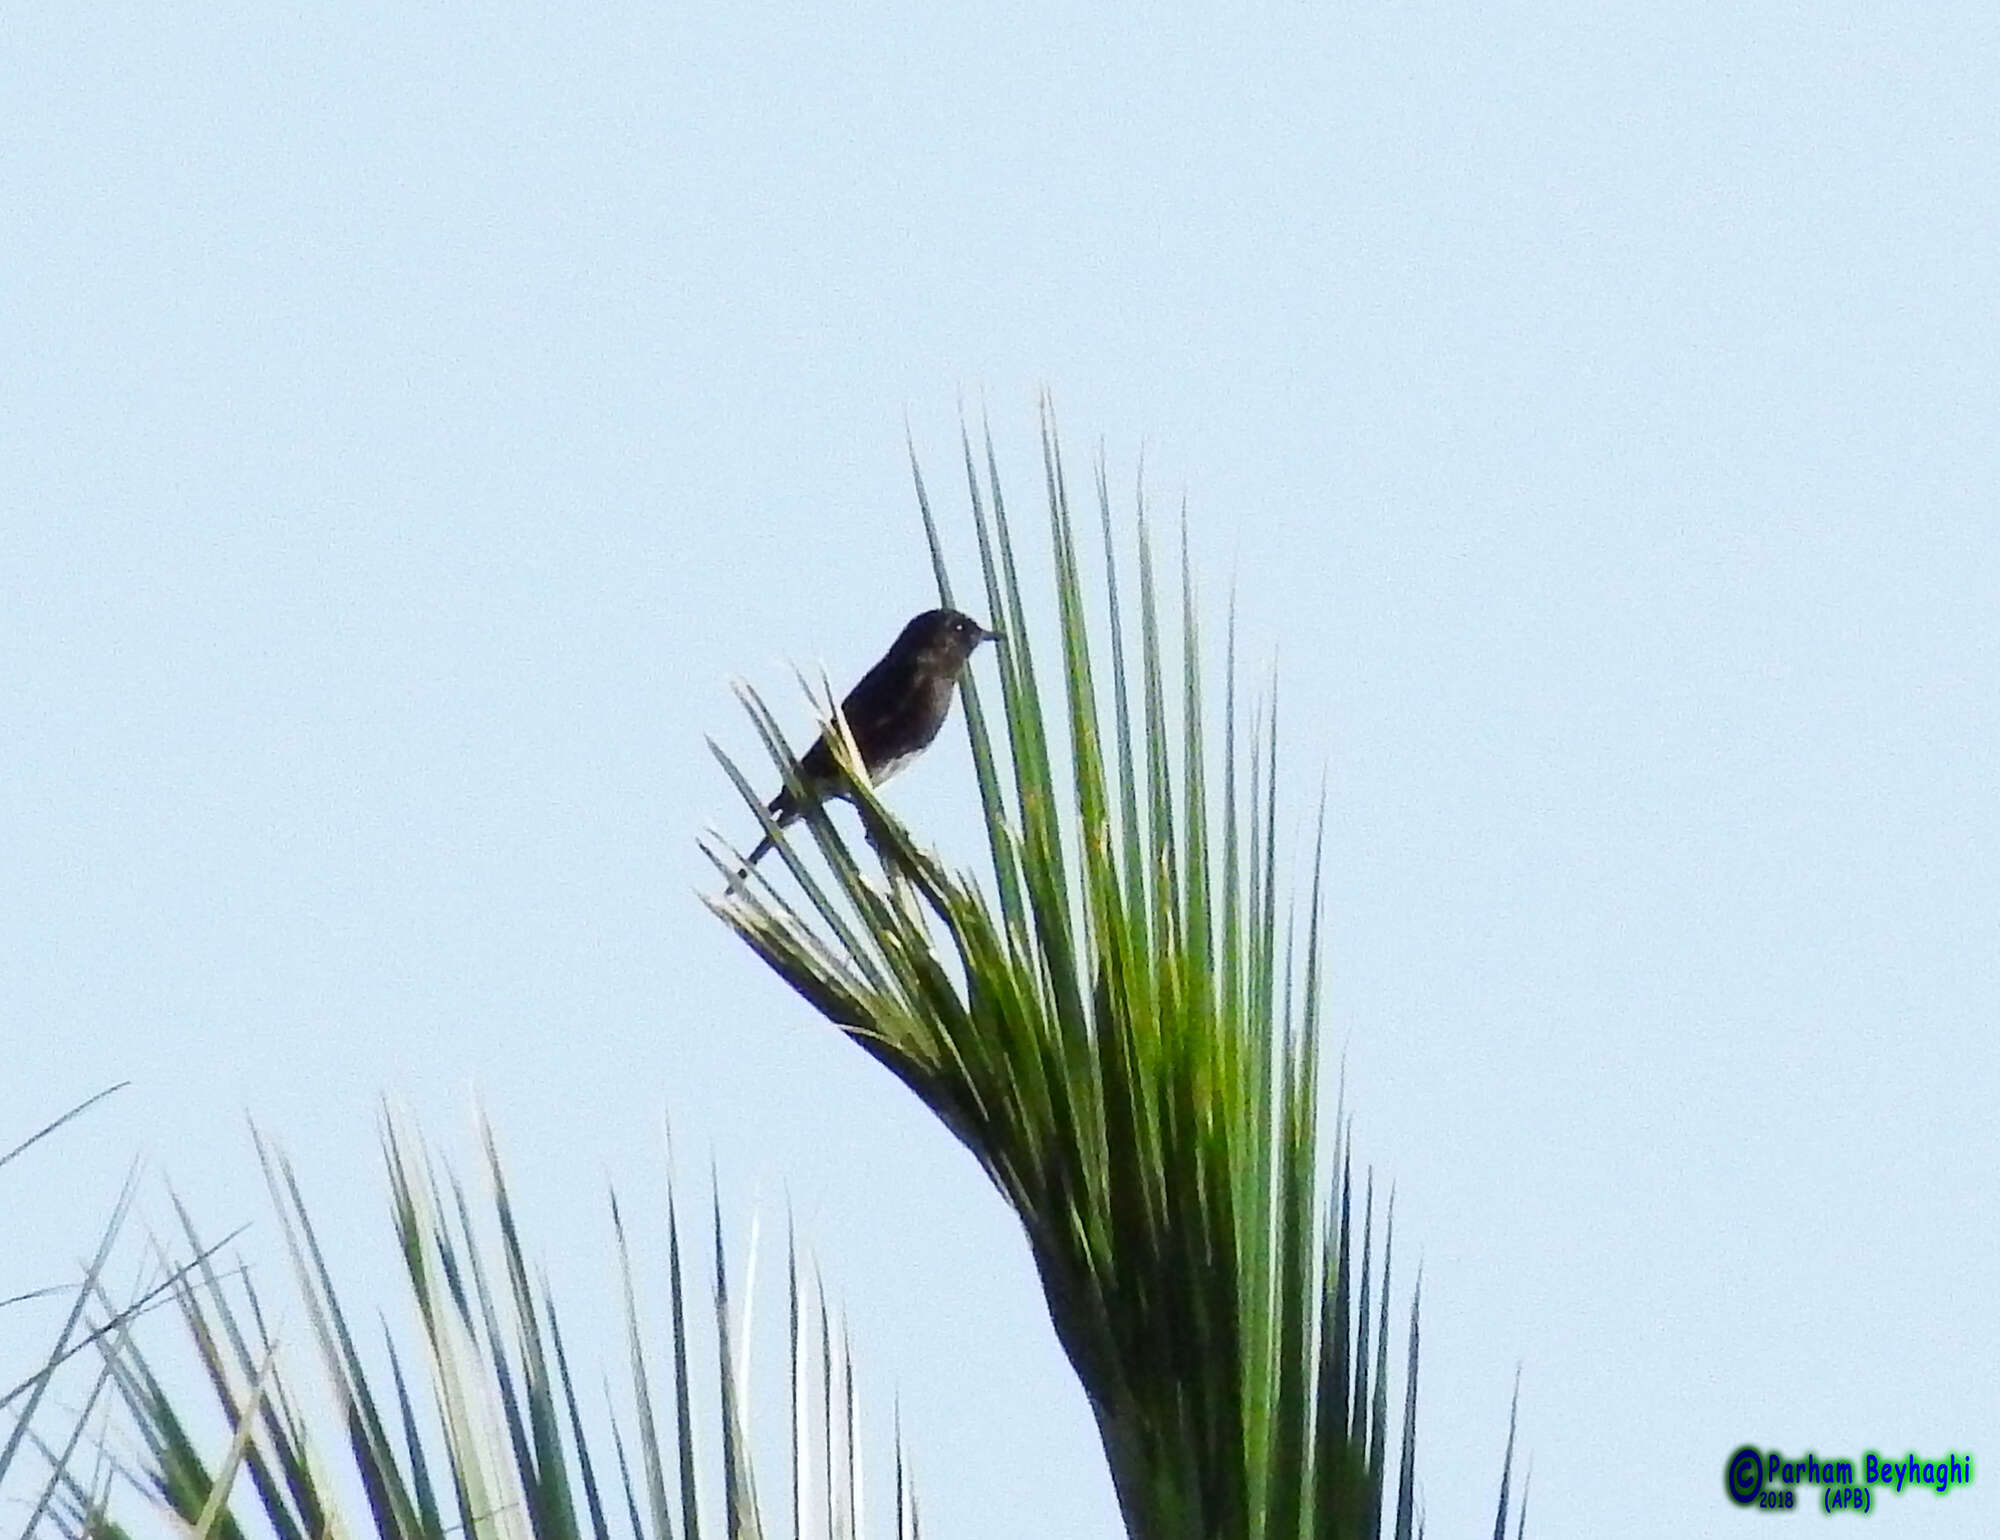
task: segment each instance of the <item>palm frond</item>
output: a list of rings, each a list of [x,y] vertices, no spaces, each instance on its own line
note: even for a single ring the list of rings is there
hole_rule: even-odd
[[[1348,1250],[1347,1138],[1321,1143],[1319,1001],[1323,954],[1317,856],[1302,924],[1280,899],[1276,706],[1270,697],[1240,731],[1232,614],[1220,744],[1210,744],[1195,592],[1183,524],[1178,606],[1164,600],[1142,502],[1130,575],[1120,569],[1106,475],[1095,472],[1105,599],[1100,614],[1088,600],[1065,459],[1045,403],[1040,438],[1055,623],[1045,632],[1028,606],[989,431],[981,460],[961,434],[971,517],[991,624],[1000,631],[997,722],[970,676],[962,688],[987,837],[991,887],[942,866],[879,801],[834,710],[825,721],[879,877],[820,810],[779,847],[800,892],[736,884],[709,904],[791,987],[909,1087],[964,1144],[1020,1217],[1056,1330],[1092,1404],[1129,1533],[1143,1537],[1373,1535],[1380,1531],[1387,1437],[1387,1225],[1381,1270],[1382,1320],[1370,1360],[1370,1243],[1356,1268]],[[917,497],[942,603],[956,603],[930,498],[912,448]],[[752,722],[781,773],[793,763],[770,712],[744,689]],[[1407,1411],[1397,1510],[1410,1503],[1413,1451]],[[753,809],[751,780],[716,751]],[[711,851],[725,875],[740,863]]]
[[[690,1339],[679,1212],[670,1170],[665,1230],[672,1388],[659,1394],[625,1221],[614,1196],[610,1208],[623,1304],[630,1445],[616,1405],[600,1420],[582,1412],[554,1299],[530,1261],[496,1142],[481,1122],[488,1213],[482,1225],[462,1184],[392,1119],[382,1130],[393,1228],[411,1290],[421,1372],[406,1373],[412,1355],[387,1331],[379,1359],[364,1353],[290,1161],[262,1135],[256,1141],[305,1311],[304,1342],[279,1339],[248,1280],[219,1277],[186,1209],[175,1201],[185,1243],[198,1259],[174,1284],[173,1297],[214,1403],[211,1412],[166,1389],[151,1356],[124,1339],[104,1352],[106,1371],[133,1419],[141,1453],[125,1476],[181,1534],[302,1540],[370,1533],[399,1540],[445,1540],[449,1536],[544,1540],[700,1540],[718,1510],[726,1540],[760,1540],[769,1532],[754,1477],[743,1365],[731,1351],[748,1330],[748,1295],[731,1296],[719,1198],[713,1202],[715,1359],[699,1369]],[[65,1534],[96,1537],[125,1533],[99,1493],[70,1478],[52,1506]],[[837,1499],[830,1473],[794,1472],[795,1520],[828,1534]],[[321,1426],[303,1412],[300,1349],[315,1357],[338,1416]],[[806,1428],[813,1413],[795,1394],[808,1380],[795,1337],[793,1425]],[[800,1256],[789,1252],[796,1296]],[[634,1488],[632,1445],[644,1477]],[[219,1414],[219,1437],[202,1431]]]
[[[130,1169],[79,1278],[72,1282],[20,1289],[0,1299],[0,1309],[42,1300],[67,1298],[69,1304],[45,1354],[17,1380],[0,1365],[0,1498],[15,1518],[25,1508],[24,1534],[34,1533],[67,1488],[82,1484],[72,1468],[84,1445],[85,1434],[111,1381],[102,1369],[91,1379],[80,1405],[55,1388],[73,1360],[110,1339],[118,1338],[160,1298],[161,1287],[141,1288],[121,1306],[107,1307],[101,1320],[93,1312],[111,1298],[103,1280],[131,1212],[140,1173],[136,1162]],[[0,1168],[5,1168],[125,1086],[122,1081],[85,1098],[0,1153]],[[29,1467],[23,1456],[38,1456],[43,1465],[28,1477],[35,1485],[16,1497],[14,1484]],[[52,1407],[67,1418],[68,1432],[58,1435],[46,1427]]]

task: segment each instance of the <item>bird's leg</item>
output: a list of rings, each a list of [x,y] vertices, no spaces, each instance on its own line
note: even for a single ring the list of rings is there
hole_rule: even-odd
[[[903,870],[903,862],[892,840],[886,837],[886,830],[879,830],[875,822],[863,814],[862,823],[864,836],[881,865],[885,878],[893,883],[900,883],[907,880]]]

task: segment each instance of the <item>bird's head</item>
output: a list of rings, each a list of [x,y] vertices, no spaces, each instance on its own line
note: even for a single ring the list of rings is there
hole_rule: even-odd
[[[897,650],[906,650],[948,670],[955,677],[981,643],[1000,638],[1000,633],[989,630],[968,615],[953,609],[941,608],[924,612],[909,622],[897,644]]]

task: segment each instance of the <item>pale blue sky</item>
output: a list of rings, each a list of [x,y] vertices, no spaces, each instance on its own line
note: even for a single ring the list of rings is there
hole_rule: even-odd
[[[279,1131],[363,1290],[391,1278],[373,1116],[386,1091],[461,1156],[475,1087],[491,1107],[558,1286],[589,1318],[605,1279],[604,1178],[652,1191],[661,1115],[721,1166],[738,1217],[791,1198],[851,1310],[870,1383],[898,1389],[939,1536],[1111,1536],[1116,1520],[1087,1414],[1053,1343],[1013,1224],[954,1145],[699,910],[699,830],[751,831],[702,741],[751,742],[726,680],[746,676],[805,730],[792,664],[850,679],[930,595],[901,442],[906,410],[942,506],[956,512],[956,400],[988,402],[1016,507],[1034,507],[1033,391],[1052,388],[1079,467],[1101,436],[1123,497],[1141,452],[1164,511],[1186,499],[1212,618],[1234,580],[1250,656],[1278,658],[1292,786],[1330,779],[1332,1018],[1363,1150],[1398,1187],[1399,1305],[1419,1255],[1426,1271],[1421,1463],[1433,1536],[1483,1532],[1517,1363],[1541,1536],[1722,1533],[1721,1464],[1744,1439],[1827,1454],[1969,1448],[2000,1473],[2000,960],[2000,311],[2000,13],[1985,5],[1271,5],[1177,20],[1052,6],[534,10],[486,7],[17,7],[0,48],[0,980],[0,1140],[114,1078],[136,1085],[1,1196],[10,1240],[0,1295],[62,1267],[140,1149],[216,1229],[266,1214],[242,1118]],[[977,829],[964,741],[954,733],[891,799],[947,852],[970,861]],[[1877,1505],[1875,1535],[1992,1534],[2000,1484]]]

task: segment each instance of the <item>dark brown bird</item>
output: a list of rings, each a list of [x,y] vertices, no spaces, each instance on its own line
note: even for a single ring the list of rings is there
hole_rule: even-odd
[[[887,652],[845,697],[841,706],[851,737],[872,782],[880,785],[930,746],[947,718],[957,681],[979,644],[1000,637],[960,611],[942,608],[922,612],[909,622]],[[798,820],[807,805],[843,794],[843,784],[824,732],[798,760],[804,803],[786,786],[767,805],[780,829]],[[750,854],[746,867],[755,863],[775,842],[768,833]]]

